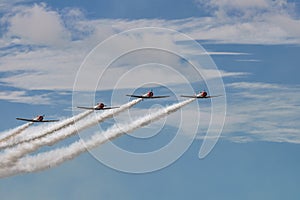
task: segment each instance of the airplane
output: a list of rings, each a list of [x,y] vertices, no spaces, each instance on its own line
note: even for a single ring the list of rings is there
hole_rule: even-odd
[[[154,94],[152,90],[150,90],[150,91],[142,95],[125,95],[131,97],[146,99],[159,98],[165,98],[170,96],[154,96]]]
[[[192,95],[181,95],[181,97],[194,98],[212,98],[221,96],[222,95],[208,96],[207,97],[207,93],[204,89],[203,91],[197,94],[190,96]]]
[[[107,106],[103,103],[99,103],[93,107],[84,107],[78,106],[77,108],[83,109],[94,110],[104,110],[111,109],[120,108],[118,107],[105,107]]]
[[[17,118],[15,119],[25,121],[32,122],[56,122],[60,120],[44,120],[44,115],[38,115],[38,116],[32,119],[21,118]]]

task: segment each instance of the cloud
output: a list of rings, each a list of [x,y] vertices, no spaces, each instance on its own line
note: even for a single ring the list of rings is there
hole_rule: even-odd
[[[27,52],[20,52],[19,48],[12,51],[8,49],[8,54],[5,58],[1,57],[0,70],[7,71],[13,71],[16,69],[29,70],[21,76],[11,76],[3,81],[8,84],[26,88],[55,89],[65,90],[71,88],[74,81],[75,73],[84,57],[97,43],[102,41],[111,35],[127,28],[141,27],[146,25],[170,27],[183,32],[197,39],[206,39],[224,43],[275,44],[299,44],[299,19],[295,17],[280,13],[266,13],[260,18],[254,18],[247,21],[227,18],[222,22],[215,16],[204,18],[193,18],[181,20],[158,20],[154,19],[144,20],[117,20],[103,19],[92,20],[81,18],[76,23],[74,19],[70,19],[69,23],[74,23],[73,30],[68,26],[65,27],[71,32],[72,38],[80,33],[80,37],[76,38],[76,41],[71,41],[67,37],[66,41],[70,48],[62,47],[56,50],[45,48],[30,50]],[[295,102],[299,97],[299,90],[294,90],[288,91],[286,87],[279,84],[251,83],[245,82],[227,86],[230,102],[226,126],[222,135],[222,139],[227,139],[236,142],[264,141],[300,143],[299,136],[299,126],[296,124],[299,120],[299,110],[297,107],[299,103]],[[27,94],[16,96],[12,100],[19,100],[25,97],[24,102],[30,101]],[[1,99],[5,98],[10,95],[2,93]],[[5,39],[8,44],[13,41]],[[202,115],[204,119],[208,119],[206,115]],[[32,40],[31,43],[40,43]],[[293,101],[289,98],[295,98]],[[109,26],[113,23],[113,27]]]
[[[41,105],[42,104],[50,104],[51,100],[48,96],[47,94],[39,95],[30,95],[25,91],[1,91],[0,94],[0,100],[5,100],[13,102],[22,103],[37,104]]]
[[[88,60],[89,69],[80,71],[80,75],[83,79],[80,90],[90,90],[95,88],[95,83],[102,77],[106,80],[101,83],[101,89],[113,89],[116,85],[112,81],[120,78],[129,71],[137,67],[145,69],[141,71],[135,70],[135,76],[129,75],[130,79],[118,85],[122,88],[132,88],[143,83],[139,83],[146,80],[168,84],[181,84],[183,79],[178,74],[185,74],[190,81],[199,80],[199,77],[195,77],[195,72],[188,63],[182,62],[182,58],[198,63],[199,61],[198,55],[202,55],[201,59],[206,57],[203,49],[193,49],[191,44],[178,44],[178,41],[187,40],[188,37],[183,37],[179,34],[173,31],[167,33],[161,30],[139,29],[134,33],[125,32],[118,36],[110,38],[110,42],[102,41],[106,38],[117,31],[123,31],[127,28],[137,28],[147,24],[166,23],[168,21],[160,20],[138,20],[134,21],[122,20],[91,20],[85,19],[82,13],[77,9],[72,9],[60,14],[50,10],[44,5],[35,4],[33,7],[28,7],[18,14],[8,15],[12,17],[7,21],[19,21],[13,19],[18,15],[21,21],[29,17],[23,17],[23,13],[32,12],[42,16],[41,19],[46,14],[54,17],[58,25],[65,24],[60,22],[64,19],[67,21],[66,27],[59,30],[65,30],[69,24],[74,25],[67,30],[73,35],[80,31],[82,35],[76,39],[72,40],[62,37],[54,39],[58,41],[62,38],[67,45],[59,46],[55,48],[33,46],[21,51],[17,51],[22,48],[10,48],[11,46],[4,47],[5,54],[2,56],[0,72],[10,72],[21,71],[22,73],[15,74],[15,73],[0,79],[4,84],[18,88],[38,90],[72,90],[76,77],[76,73],[90,50],[101,42],[100,50],[95,48],[93,58]],[[202,74],[204,79],[211,79],[222,76],[238,76],[242,73],[236,72],[232,72],[220,71],[216,69],[203,69]],[[164,66],[170,66],[179,72],[170,73],[170,71],[161,69]],[[42,42],[35,38],[31,38],[32,45],[38,45]],[[243,54],[238,52],[218,52],[218,54],[228,54],[232,55]],[[150,66],[142,66],[149,63],[154,63]],[[59,31],[59,35],[63,35],[64,31]],[[105,68],[110,65],[110,68],[106,72]],[[7,35],[12,32],[10,27]],[[104,70],[108,76],[103,76]],[[149,74],[158,74],[155,76],[149,76]],[[117,58],[111,65],[109,63]],[[25,40],[21,38],[20,43]],[[158,25],[163,28],[163,24]],[[180,55],[175,54],[180,51]],[[116,58],[115,55],[122,57]],[[114,24],[113,28],[110,24]],[[142,46],[143,50],[139,50]]]
[[[274,84],[259,82],[237,82],[235,83],[231,83],[226,85],[229,87],[230,87],[238,89],[251,89],[249,90],[258,89],[278,89],[278,90],[283,88],[285,89],[287,88],[283,86],[278,84]]]
[[[77,71],[90,51],[98,44],[114,34],[133,28],[139,28],[152,26],[168,28],[183,32],[195,39],[212,40],[222,43],[280,44],[293,43],[300,43],[299,24],[300,20],[284,12],[266,12],[259,18],[244,20],[237,18],[225,18],[221,21],[217,16],[174,20],[152,19],[127,20],[123,19],[87,19],[79,8],[59,10],[53,10],[45,4],[34,4],[24,6],[18,5],[2,17],[1,22],[7,25],[7,29],[0,41],[2,53],[0,66],[0,73],[5,73],[10,75],[0,77],[0,81],[5,85],[28,90],[72,90]],[[126,48],[137,48],[141,46],[153,46],[162,44],[167,48],[175,52],[180,48],[189,59],[196,62],[200,55],[206,54],[211,55],[246,55],[242,52],[207,52],[194,49],[189,45],[183,44],[185,41],[175,35],[170,36],[155,32],[149,33],[145,32],[137,37],[133,37],[125,34],[112,45],[107,45],[104,50],[96,56],[92,67],[82,74],[84,79],[83,90],[89,90],[94,76],[98,74],[97,79],[108,61],[114,55]],[[182,73],[187,65],[177,56],[161,51],[159,55],[149,51],[140,54],[132,52],[122,57],[119,62],[115,63],[111,71],[115,77],[121,76],[133,66],[154,62],[171,66]],[[217,77],[240,76],[246,73],[207,69],[203,66],[202,74],[204,79],[212,79]],[[144,73],[140,73],[121,84],[122,88],[131,88],[137,85],[139,77],[149,80],[152,71],[148,69]],[[178,81],[178,76],[173,77],[168,83],[166,77],[171,76],[167,70],[155,70],[161,76],[154,76],[156,81],[162,81],[168,85]],[[255,7],[264,7],[262,2],[255,1],[247,3],[243,1],[236,5],[242,8]],[[107,81],[101,85],[101,89],[112,89],[112,81],[114,77],[108,76]],[[191,70],[185,74],[194,82],[195,76]],[[283,5],[278,7],[274,5],[272,9],[288,9]],[[220,7],[225,3],[213,1]]]
[[[238,59],[235,61],[240,62],[261,62],[261,60],[257,59]]]
[[[237,83],[226,84],[226,97],[227,101],[226,108],[226,121],[220,139],[241,143],[257,141],[278,142],[283,142],[300,144],[300,136],[299,134],[300,126],[298,122],[300,119],[299,115],[300,109],[300,93],[299,86],[286,85],[257,82],[235,82]],[[197,139],[203,140],[208,129],[212,129],[217,128],[222,125],[222,120],[224,113],[218,112],[221,105],[217,104],[212,105],[209,101],[202,99],[185,107],[181,112],[176,115],[172,115],[165,121],[168,126],[176,127],[180,126],[188,137],[191,133],[191,127],[198,127],[198,132]],[[215,120],[213,127],[209,127],[212,114]],[[213,105],[216,112],[212,113],[212,107]],[[213,136],[210,136],[210,139],[217,139]]]
[[[209,55],[249,55],[249,53],[237,52],[210,52],[210,51],[206,53]]]
[[[2,22],[8,25],[6,35],[7,38],[17,38],[19,43],[23,44],[46,45],[53,46],[65,44],[70,38],[69,32],[64,26],[60,16],[57,12],[48,9],[45,4],[35,4],[32,6],[18,6],[10,13],[6,15],[2,18]]]
[[[194,17],[185,19],[173,20],[144,19],[142,20],[103,20],[99,19],[92,22],[99,25],[108,23],[114,25],[114,29],[120,31],[133,28],[154,26],[155,27],[164,27],[176,30],[184,33],[196,40],[205,40],[214,41],[217,43],[250,44],[300,44],[300,21],[297,17],[284,12],[283,13],[274,11],[261,14],[262,15],[256,15],[245,19],[238,17],[223,17],[215,16],[198,18]],[[88,24],[90,22],[84,22]],[[105,29],[105,32],[109,32]]]
[[[7,74],[1,77],[1,81],[4,85],[13,86],[29,90],[35,90],[39,89],[44,90],[72,90],[73,85],[76,75],[78,69],[85,56],[89,52],[84,47],[80,48],[75,44],[71,44],[72,46],[63,49],[43,48],[36,48],[19,52],[20,49],[6,49],[7,53],[1,57],[1,64],[0,73]]]
[[[230,140],[244,142],[248,140],[251,141],[260,141],[283,142],[300,143],[300,138],[299,131],[300,127],[298,123],[300,110],[299,103],[300,94],[299,87],[295,86],[283,86],[279,84],[242,82],[238,83],[234,83],[226,85],[228,91],[227,96],[228,103],[227,108],[227,118],[223,136],[224,136]]]
[[[198,2],[200,6],[205,6],[211,15],[207,20],[211,22],[211,26],[207,24],[208,28],[202,30],[199,35],[205,36],[205,38],[224,42],[257,44],[262,43],[266,44],[289,43],[298,43],[299,45],[300,21],[295,13],[295,5],[285,0],[246,0],[242,1],[234,0],[199,0]]]
[[[12,10],[16,5],[17,4],[29,2],[34,1],[32,0],[1,0],[0,5],[0,11],[3,12],[7,12],[8,10]]]
[[[180,31],[187,34],[197,40],[211,40],[224,43],[261,44],[283,44],[300,43],[300,21],[297,15],[293,15],[295,9],[295,5],[284,0],[257,0],[253,1],[247,0],[243,1],[233,0],[216,0],[212,1],[200,0],[200,5],[208,7],[208,12],[214,13],[209,17],[180,19],[176,20],[150,19],[129,20],[123,19],[87,19],[82,11],[78,8],[64,9],[60,11],[52,10],[44,4],[35,4],[32,6],[16,6],[1,19],[2,23],[8,25],[5,41],[10,40],[19,43],[27,43],[35,45],[70,45],[71,40],[77,40],[84,41],[85,45],[94,45],[112,35],[119,32],[133,28],[150,27],[164,27]],[[216,11],[223,14],[216,14]],[[237,14],[237,11],[243,14]]]
[[[289,4],[287,0],[245,0],[241,1],[237,0],[198,0],[198,3],[205,6],[210,9],[208,10],[220,18],[227,17],[242,17],[245,19],[249,18],[266,13],[275,13],[279,12],[286,13],[289,11],[293,10],[295,4],[291,3],[290,2]]]

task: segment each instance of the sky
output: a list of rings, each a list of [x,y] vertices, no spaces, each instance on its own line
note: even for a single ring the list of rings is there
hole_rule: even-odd
[[[75,106],[90,106],[100,101],[113,105],[122,105],[130,100],[124,95],[129,93],[142,94],[150,88],[158,95],[171,95],[169,99],[140,102],[128,110],[96,126],[51,146],[44,146],[28,156],[34,157],[40,153],[67,147],[80,138],[86,139],[96,132],[101,133],[117,123],[129,124],[147,114],[182,100],[178,95],[191,94],[206,89],[210,95],[224,95],[207,101],[198,100],[163,118],[146,126],[82,154],[57,166],[37,172],[22,173],[0,179],[0,189],[1,199],[129,199],[184,199],[299,199],[300,160],[297,156],[300,152],[299,114],[300,110],[300,81],[298,77],[300,58],[300,5],[299,1],[277,0],[214,0],[148,1],[144,0],[106,1],[68,1],[2,0],[0,4],[0,89],[1,122],[0,131],[3,136],[10,130],[23,124],[16,117],[31,118],[42,113],[49,119],[66,119],[78,113]],[[31,126],[22,133],[24,137],[51,128],[50,124]],[[165,154],[163,150],[170,143],[171,154]],[[119,153],[120,149],[128,153],[128,158]],[[201,148],[205,150],[205,154],[199,154]],[[2,149],[0,157],[7,152]]]

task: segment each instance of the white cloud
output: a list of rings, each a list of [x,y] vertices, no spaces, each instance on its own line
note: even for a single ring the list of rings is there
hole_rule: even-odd
[[[261,60],[257,59],[238,59],[235,61],[242,62],[261,62]]]
[[[3,12],[7,12],[8,10],[12,10],[16,5],[16,4],[20,3],[24,3],[32,1],[33,0],[1,0],[0,5],[0,11]]]
[[[102,40],[115,32],[114,28],[124,26],[124,24],[134,24],[134,27],[139,27],[139,23],[147,23],[148,20],[129,21],[115,20],[90,20],[83,19],[83,21],[74,22],[74,26],[84,24],[87,26],[88,33],[84,39],[72,41],[65,41],[69,44],[60,48],[39,48],[22,52],[16,52],[15,49],[7,49],[7,54],[2,57],[2,66],[0,71],[7,72],[22,71],[23,73],[2,78],[1,81],[10,86],[28,89],[67,90],[72,90],[77,71],[80,65],[90,49],[102,41],[100,48],[94,50],[92,58],[88,59],[88,69],[86,68],[79,73],[82,81],[81,90],[88,90],[95,89],[95,84],[101,76],[107,81],[102,83],[100,89],[113,89],[115,86],[114,80],[122,78],[126,73],[135,67],[150,63],[157,63],[161,66],[169,66],[179,73],[186,75],[188,80],[192,81],[199,80],[199,76],[195,78],[195,73],[192,69],[188,70],[188,64],[182,63],[181,56],[186,59],[195,63],[199,62],[199,55],[206,59],[206,63],[200,66],[205,68],[208,62],[207,55],[204,50],[197,48],[193,49],[191,45],[183,45],[177,44],[178,40],[181,41],[189,39],[171,31],[167,33],[161,30],[139,29],[134,33],[130,33],[126,32],[116,37],[111,38],[109,43]],[[177,84],[182,83],[182,78],[177,75],[175,76],[165,70],[149,66],[143,68],[144,70],[134,75],[129,75],[131,79],[120,84],[121,88],[131,88],[141,84],[141,81],[150,80],[164,84]],[[210,79],[225,76],[234,76],[241,75],[241,73],[233,72],[220,71],[214,68],[210,68],[201,70],[203,78]],[[117,59],[106,72],[107,76],[103,76],[104,69],[115,59]],[[75,16],[80,15],[80,11],[74,9],[74,14],[70,10],[68,15]],[[237,52],[221,52],[221,54],[241,54]],[[109,31],[99,34],[103,27]],[[108,26],[107,23],[113,23],[115,27]],[[156,51],[146,50],[150,48],[158,49]],[[145,48],[140,51],[139,48]],[[152,23],[156,23],[155,19]],[[120,58],[114,56],[121,56]],[[81,30],[81,28],[75,30]]]
[[[278,84],[242,82],[227,85],[229,93],[227,93],[228,99],[227,114],[227,118],[223,136],[224,136],[231,140],[238,141],[240,138],[242,143],[248,140],[257,141],[285,142],[300,143],[300,136],[299,132],[300,128],[298,121],[299,121],[299,114],[300,110],[299,103],[300,94],[299,87],[295,86],[282,86]]]
[[[208,1],[212,6],[223,7],[228,7],[245,8],[249,8],[253,7],[258,8],[268,8],[269,5],[268,0],[242,0],[244,1],[236,0],[210,0],[212,1]],[[204,1],[205,3],[205,0]]]
[[[29,90],[31,89],[62,90],[66,89],[69,90],[72,88],[77,70],[81,62],[84,58],[84,50],[82,49],[79,50],[75,48],[71,50],[55,50],[51,49],[38,49],[34,51],[24,52],[19,52],[2,57],[1,64],[0,72],[12,72],[12,74],[2,78],[1,81],[7,85],[15,87]],[[20,73],[13,73],[18,72]]]
[[[236,0],[198,0],[198,3],[205,6],[210,9],[208,10],[213,13],[220,18],[233,17],[242,17],[248,19],[252,17],[266,13],[276,13],[280,12],[285,13],[292,10],[294,6],[291,2],[289,4],[287,0],[242,0],[244,1]]]
[[[206,39],[219,40],[219,41],[237,43],[253,43],[257,44],[261,43],[265,44],[284,43],[299,43],[300,29],[300,19],[293,15],[295,8],[294,4],[290,3],[286,0],[245,0],[241,1],[237,0],[198,0],[201,6],[206,5],[208,12],[213,13],[212,17],[208,18],[211,23],[208,28],[200,30],[198,33],[198,37],[193,35],[197,39],[200,35]]]
[[[13,72],[12,75],[5,76],[0,80],[6,85],[25,89],[72,90],[77,70],[90,50],[98,44],[113,34],[132,28],[139,28],[152,26],[168,28],[183,32],[195,39],[215,40],[219,42],[264,44],[289,43],[300,43],[299,25],[300,21],[284,12],[268,12],[258,17],[246,21],[242,20],[225,18],[221,22],[218,17],[192,18],[176,20],[148,19],[133,20],[111,19],[96,19],[92,20],[86,19],[80,9],[72,9],[61,11],[53,11],[44,4],[35,4],[31,6],[16,6],[11,12],[6,14],[1,20],[9,23],[8,29],[1,41],[3,48],[0,66],[0,72]],[[138,37],[133,37],[124,35],[112,45],[107,45],[104,52],[99,53],[94,61],[94,65],[88,70],[83,78],[85,83],[82,89],[86,90],[90,88],[90,82],[95,74],[104,67],[102,63],[125,48],[137,48],[141,46],[154,46],[159,43],[172,50],[178,50],[178,41],[183,41],[175,35],[168,37],[162,34],[151,34],[146,32]],[[184,65],[178,57],[167,54],[160,56],[149,54],[134,56],[129,56],[121,60],[112,71],[115,76],[124,74],[130,67],[139,64],[144,64],[145,60],[152,61],[176,67],[177,70]],[[245,75],[245,73],[208,69],[204,67],[201,71],[205,79],[220,77]],[[192,61],[205,53],[193,49],[188,45],[179,46]],[[146,80],[153,71],[147,69],[145,74],[134,76],[130,81],[122,84],[122,88],[133,87],[140,82],[134,81],[141,77]],[[264,7],[263,3],[258,1],[238,3],[238,7]],[[246,55],[242,52],[208,52],[208,55]],[[155,76],[156,80],[166,80],[168,73],[159,72],[160,76]],[[108,81],[102,85],[102,89],[112,89],[111,82]],[[10,48],[16,43],[20,44],[22,48]],[[34,46],[42,44],[51,46],[42,47]],[[173,81],[168,84],[178,81],[175,77]],[[192,76],[194,74],[190,72],[186,75]],[[282,9],[289,6],[278,6]],[[274,5],[272,9],[278,8]]]
[[[113,24],[115,29],[119,31],[134,28],[149,27],[149,26],[170,28],[184,33],[196,40],[210,40],[222,43],[251,44],[300,44],[300,19],[286,13],[269,12],[261,15],[254,16],[246,20],[241,18],[229,17],[225,17],[221,19],[217,16],[197,18],[192,18],[176,20],[160,20],[154,19],[134,20],[130,21],[124,20],[97,20],[92,23],[96,24]]]
[[[249,53],[237,52],[210,52],[210,51],[206,53],[209,55],[249,55]]]
[[[7,23],[8,25],[6,37],[11,38],[19,38],[19,42],[22,44],[45,45],[54,46],[66,44],[66,43],[70,38],[69,32],[64,26],[59,14],[57,12],[47,9],[46,4],[35,4],[31,7],[23,6],[18,6],[10,13],[2,18],[2,22]]]
[[[27,92],[23,91],[1,91],[0,94],[0,100],[7,100],[13,102],[31,104],[40,104],[38,105],[46,104],[50,104],[51,101],[47,94],[39,95],[29,95]]]
[[[210,7],[210,11],[215,9],[220,12],[225,12],[224,16],[214,15],[210,17],[181,19],[177,20],[147,19],[134,20],[112,19],[98,19],[92,20],[86,19],[80,9],[66,9],[62,12],[54,11],[49,8],[44,4],[36,4],[30,7],[26,6],[16,6],[11,13],[6,14],[1,21],[9,24],[8,31],[6,35],[10,41],[17,36],[21,38],[14,42],[24,43],[54,45],[69,44],[71,38],[78,40],[84,40],[85,44],[94,45],[112,35],[119,32],[133,28],[150,27],[163,27],[177,30],[187,34],[195,39],[204,40],[214,40],[226,43],[273,44],[288,43],[300,43],[300,19],[291,14],[293,11],[293,4],[283,0],[278,0],[274,1],[268,0],[256,0],[252,1],[248,0],[243,1],[233,0],[215,0],[213,1],[201,0],[199,1]],[[232,8],[242,12],[252,12],[249,16],[245,14],[241,16],[230,15]]]
[[[300,144],[300,125],[298,122],[300,119],[299,115],[300,111],[300,90],[298,86],[282,86],[279,84],[275,84],[251,82],[239,82],[232,84],[226,84],[227,90],[226,96],[227,100],[226,111],[226,121],[220,139],[230,140],[234,142],[243,143],[256,141],[279,142],[295,143]],[[212,104],[208,101],[201,99],[199,103],[195,102],[183,108],[185,121],[184,124],[180,124],[181,119],[179,114],[168,116],[167,124],[174,127],[181,126],[187,135],[191,135],[189,127],[194,127],[199,124],[197,139],[203,140],[209,127],[211,116],[212,116],[211,109]],[[212,129],[222,125],[223,112],[217,112],[220,105],[216,104],[214,116],[215,122],[214,127],[210,127]],[[215,136],[209,136],[209,138],[215,140]]]
[[[253,82],[255,83],[247,82],[238,82],[234,83],[227,84],[228,88],[229,87],[240,89],[251,89],[249,90],[258,89],[284,89],[282,88],[286,89],[287,88],[283,86],[278,84],[274,84],[259,82]]]

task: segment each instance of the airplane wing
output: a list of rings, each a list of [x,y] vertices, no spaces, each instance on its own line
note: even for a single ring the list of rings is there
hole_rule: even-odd
[[[223,95],[216,95],[212,96],[207,96],[204,98],[212,98],[221,96]]]
[[[95,108],[93,107],[82,107],[78,106],[77,108],[91,110],[95,110]]]
[[[44,120],[42,121],[35,121],[38,122],[56,122],[60,120]]]
[[[151,96],[153,97],[149,97],[152,98],[166,98],[170,96]]]
[[[15,118],[18,120],[31,122],[35,122],[35,120],[22,118]]]
[[[181,97],[192,98],[197,98],[197,96],[193,96],[185,95],[180,95]]]
[[[31,119],[19,118],[15,118],[18,120],[32,122],[56,122],[60,120],[46,120],[40,121]]]
[[[118,108],[120,107],[104,107],[103,110],[112,109]]]
[[[222,96],[222,95],[209,96],[203,97],[192,96],[186,95],[181,95],[181,97],[194,98],[212,98]]]
[[[126,95],[126,96],[138,98],[148,99],[157,98],[166,98],[170,96],[153,96],[151,97],[139,95]]]
[[[104,110],[111,109],[120,108],[118,107],[105,107],[101,109],[96,109],[93,107],[79,107],[81,106],[77,107],[77,108],[91,110]]]
[[[138,98],[146,98],[144,96],[138,95],[126,95],[126,96]]]

